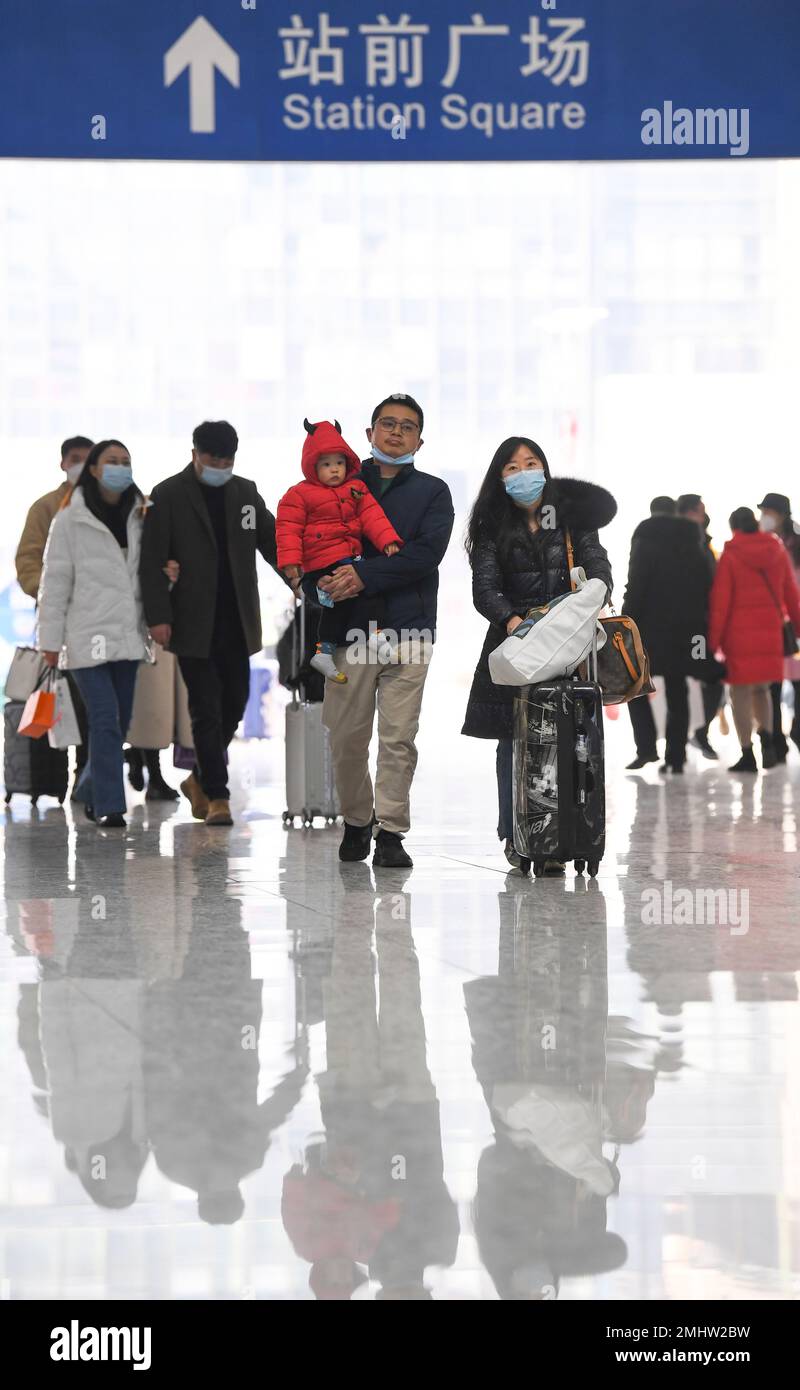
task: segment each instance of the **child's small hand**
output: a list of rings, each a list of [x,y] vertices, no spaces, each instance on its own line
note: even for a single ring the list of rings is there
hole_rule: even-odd
[[[385,548],[384,553],[388,556],[392,555],[397,554],[400,548],[397,543],[389,543]]]
[[[285,577],[290,583],[292,588],[297,592],[302,578],[302,570],[299,566],[293,565],[285,567],[282,571]]]

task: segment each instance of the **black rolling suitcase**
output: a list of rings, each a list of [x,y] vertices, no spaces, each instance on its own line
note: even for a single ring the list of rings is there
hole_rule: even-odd
[[[596,682],[572,677],[525,687],[515,697],[513,765],[514,805],[514,844],[526,873],[532,864],[537,877],[543,873],[546,860],[574,861],[576,872],[596,876],[605,846],[604,728],[601,689]],[[596,652],[592,669],[596,675]]]
[[[17,731],[24,708],[24,701],[8,701],[4,708],[4,771],[5,803],[8,804],[15,793],[29,795],[34,806],[40,796],[56,797],[61,804],[65,800],[68,782],[68,750],[51,748],[46,734],[36,739],[19,735]]]

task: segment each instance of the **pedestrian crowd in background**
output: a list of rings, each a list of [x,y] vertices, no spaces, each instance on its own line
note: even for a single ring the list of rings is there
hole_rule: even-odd
[[[73,436],[61,448],[62,483],[31,506],[15,558],[20,586],[37,601],[36,646],[48,668],[65,675],[80,730],[72,798],[103,829],[125,826],[125,763],[131,785],[152,800],[178,798],[161,773],[159,751],[174,742],[190,750],[191,769],[180,787],[195,817],[214,827],[232,824],[227,753],[249,698],[250,657],[262,648],[256,553],[319,617],[311,666],[324,680],[323,722],[327,728],[344,828],[339,857],[404,868],[412,862],[402,843],[410,828],[410,791],[417,760],[416,735],[436,630],[439,568],[450,540],[455,515],[448,486],[415,465],[423,442],[424,412],[414,397],[398,392],[379,401],[365,430],[371,455],[364,462],[345,440],[338,421],[304,422],[301,476],[270,513],[255,484],[235,471],[239,437],[228,421],[203,422],[193,432],[190,462],[144,497],[134,481],[132,455],[120,440]],[[657,497],[633,534],[622,612],[637,623],[654,675],[663,677],[667,705],[663,774],[682,774],[689,741],[708,759],[717,759],[708,731],[729,703],[742,752],[731,772],[758,772],[752,737],[757,734],[763,769],[786,761],[790,739],[800,748],[800,537],[787,496],[768,491],[755,511],[740,506],[730,514],[731,537],[718,557],[709,542],[709,519],[701,496]],[[526,436],[512,436],[497,448],[471,511],[466,534],[475,608],[489,623],[468,699],[463,734],[497,741],[498,834],[513,865],[513,687],[493,683],[488,657],[535,610],[570,592],[573,564],[612,593],[610,560],[597,534],[616,514],[616,501],[602,485],[552,475],[544,449]],[[637,753],[630,771],[659,760],[653,702],[645,696],[628,703]],[[704,720],[690,732],[688,676],[701,682]],[[788,737],[783,725],[782,682],[793,685],[793,715]],[[377,772],[374,787],[367,759],[377,713]]]

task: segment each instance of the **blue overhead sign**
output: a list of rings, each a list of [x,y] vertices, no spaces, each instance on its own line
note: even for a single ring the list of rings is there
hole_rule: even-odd
[[[300,0],[2,0],[0,155],[53,158],[280,160],[484,160],[708,158],[797,156],[800,152],[800,0],[437,0],[420,5],[413,0],[325,0],[323,7]]]

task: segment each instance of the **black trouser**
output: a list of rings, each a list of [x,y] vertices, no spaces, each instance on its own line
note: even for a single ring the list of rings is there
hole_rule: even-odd
[[[685,763],[689,720],[689,706],[686,679],[683,675],[664,676],[667,708],[665,762],[672,766],[681,766]],[[651,759],[657,756],[656,741],[656,729],[649,697],[641,696],[628,703],[638,757]]]
[[[778,748],[785,752],[788,746],[782,725],[782,707],[781,702],[782,688],[783,682],[777,682],[770,685],[773,704],[773,734]],[[790,736],[797,741],[800,736],[800,681],[792,682],[794,694],[794,713]]]
[[[710,725],[718,712],[723,699],[724,691],[724,682],[701,682],[701,688],[705,723],[702,727],[707,736]]]
[[[82,741],[75,749],[76,759],[76,782],[87,761],[88,755],[89,734],[88,717],[86,706],[77,683],[70,671],[65,672]]]
[[[249,658],[241,625],[236,621],[227,632],[215,632],[208,657],[202,658],[179,656],[179,664],[187,689],[196,760],[193,772],[209,800],[229,799],[226,760],[226,751],[242,718],[248,698],[250,673]]]
[[[380,595],[371,596],[366,601],[366,611],[364,607],[364,595],[360,594],[351,599],[337,602],[332,606],[321,606],[318,641],[331,643],[335,646],[345,645],[352,622],[352,618],[357,607],[366,612],[368,623],[374,622],[378,630],[383,628],[385,620],[385,599]],[[358,574],[357,562],[345,558],[318,570],[308,572],[303,577],[304,592],[314,603],[318,604],[317,585],[320,578],[333,573],[344,565],[353,564]],[[365,637],[370,635],[368,630]]]

